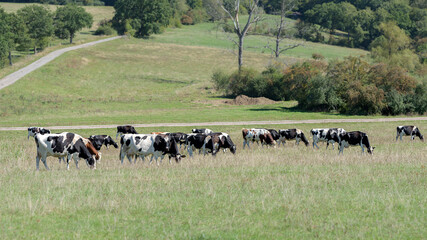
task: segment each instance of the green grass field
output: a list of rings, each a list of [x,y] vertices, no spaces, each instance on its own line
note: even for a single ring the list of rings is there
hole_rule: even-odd
[[[425,134],[427,120],[388,123],[309,124],[260,126],[211,126],[212,130],[228,132],[237,146],[237,155],[219,153],[217,157],[205,156],[186,157],[181,163],[169,164],[167,158],[158,166],[139,161],[135,164],[120,164],[118,148],[102,149],[102,159],[95,170],[90,170],[82,160],[78,171],[72,162],[69,170],[55,158],[48,158],[48,164],[52,171],[35,171],[36,146],[33,139],[27,140],[27,131],[0,131],[0,239],[268,239],[310,239],[314,238],[353,239],[425,239],[427,235],[426,207],[427,197],[426,144],[418,139],[412,142],[406,137],[403,142],[394,142],[396,125],[416,124]],[[233,48],[223,34],[216,32],[213,24],[205,23],[166,31],[147,40],[135,39],[122,39],[67,53],[8,87],[0,91],[0,127],[105,124],[230,121],[347,118],[368,118],[364,116],[346,116],[332,113],[302,112],[295,108],[297,102],[278,102],[274,104],[237,106],[224,104],[224,97],[213,89],[209,79],[216,69],[231,71],[236,69],[236,57],[228,51]],[[347,131],[360,130],[368,133],[372,145],[376,147],[374,155],[361,155],[360,147],[345,149],[343,156],[338,156],[338,150],[326,149],[324,143],[319,151],[289,142],[284,148],[263,148],[255,146],[251,149],[242,150],[241,127],[300,128],[308,135],[310,129],[320,127],[344,127]],[[312,53],[319,53],[329,59],[368,54],[364,51],[311,43],[288,52],[282,60],[290,63],[311,57]],[[260,48],[270,40],[266,37],[248,36],[244,62],[248,66],[262,69],[272,62],[271,55]],[[1,69],[0,77],[33,61],[40,56],[62,46],[58,45],[48,49],[43,53],[21,60],[12,68]],[[86,137],[93,134],[108,134],[115,136],[115,129],[72,130]],[[93,7],[96,21],[112,16],[113,8]],[[137,128],[141,134],[156,131],[176,131],[189,132],[192,127],[182,128]],[[8,11],[14,11],[24,5],[0,3]]]
[[[48,164],[52,171],[35,171],[35,145],[33,139],[27,140],[27,132],[0,132],[0,224],[0,238],[5,239],[17,238],[26,239],[88,238],[92,239],[135,238],[153,239],[176,238],[183,239],[307,239],[311,238],[366,239],[424,239],[426,235],[427,178],[425,153],[426,145],[418,140],[412,142],[406,137],[403,142],[395,142],[395,127],[404,123],[398,123],[339,124],[347,130],[362,130],[368,133],[372,145],[376,147],[374,155],[361,155],[360,147],[345,149],[343,156],[338,156],[338,150],[326,149],[323,143],[319,151],[289,142],[282,148],[264,148],[258,147],[242,150],[241,127],[211,127],[211,129],[229,132],[238,149],[236,155],[219,153],[217,157],[201,156],[186,158],[180,163],[168,163],[167,158],[158,166],[139,161],[135,164],[120,164],[118,148],[102,149],[102,159],[95,171],[89,170],[82,160],[79,171],[72,164],[69,171],[54,158],[48,158]],[[115,135],[114,129],[78,130],[80,135],[105,134]],[[277,128],[299,127],[306,133],[313,127],[331,127],[331,124],[317,125],[305,124],[289,126],[270,126]],[[136,129],[144,134],[153,131],[191,131],[189,128],[174,128]],[[422,129],[427,129],[426,121],[413,122]]]

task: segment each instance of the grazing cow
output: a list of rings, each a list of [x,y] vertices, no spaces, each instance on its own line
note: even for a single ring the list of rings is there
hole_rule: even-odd
[[[256,142],[259,146],[259,142],[261,142],[261,145],[271,145],[275,146],[276,142],[269,131],[265,129],[257,129],[254,128],[250,129],[242,129],[243,143],[243,149],[244,149],[246,144],[250,149],[249,143],[252,142]]]
[[[209,149],[213,156],[217,155],[216,154],[221,148],[225,150],[226,149],[230,149],[230,150],[234,155],[236,151],[236,147],[227,133],[217,132],[219,133],[213,133],[209,135],[209,136],[205,138],[205,149]]]
[[[157,160],[159,156],[163,159],[166,154],[170,155],[169,156],[169,162],[171,162],[171,158],[175,158],[176,162],[180,162],[181,158],[185,158],[186,156],[180,154],[177,144],[174,138],[166,134],[161,134],[157,135],[151,134],[126,134],[122,136],[121,141],[120,159],[123,165],[125,155],[131,163],[131,156],[135,156],[135,161],[137,156],[141,156],[144,158],[145,156],[152,155],[150,162],[151,164],[154,157],[158,165],[159,164]]]
[[[50,130],[40,127],[29,127],[28,130],[28,135],[27,139],[29,139],[30,136],[35,137],[36,133],[38,133],[42,135],[46,134],[50,134],[51,133]]]
[[[317,143],[321,141],[323,142],[327,142],[327,143],[326,150],[331,142],[332,145],[334,150],[334,144],[335,142],[339,143],[340,141],[340,135],[346,131],[342,128],[326,128],[324,129],[313,129],[312,128],[311,133],[313,137],[313,149],[315,145],[319,150]]]
[[[366,133],[358,131],[354,131],[352,132],[347,132],[340,134],[340,138],[339,153],[343,153],[344,148],[348,148],[350,146],[355,146],[359,145],[362,149],[362,153],[364,153],[364,147],[366,147],[369,154],[373,154],[373,150],[376,148],[371,146],[369,141],[368,136]]]
[[[97,151],[98,151],[101,149],[102,145],[105,145],[107,149],[108,149],[110,145],[115,146],[113,147],[118,148],[118,144],[108,135],[91,135],[89,138],[89,139]]]
[[[182,145],[186,146],[184,145],[186,145],[188,135],[184,133],[178,132],[176,133],[170,133],[170,135],[174,138],[177,143],[179,143],[181,149]]]
[[[209,129],[192,129],[192,133],[198,133],[209,134],[213,133],[213,131]]]
[[[79,158],[85,159],[87,164],[92,168],[96,169],[96,163],[91,153],[86,146],[82,137],[76,134],[66,132],[58,134],[46,134],[42,135],[37,132],[34,138],[37,146],[36,167],[39,171],[39,163],[41,159],[46,169],[49,170],[46,161],[47,156],[59,157],[67,157],[67,169],[69,169],[69,161],[71,157],[75,160],[76,166],[78,169],[78,162]]]
[[[274,140],[277,141],[280,139],[280,134],[274,129],[267,129],[271,134]]]
[[[127,125],[123,125],[125,126],[117,126],[117,129],[116,140],[119,135],[128,134],[138,134],[133,126]]]
[[[286,140],[296,140],[296,144],[299,145],[299,142],[302,140],[307,147],[309,143],[302,130],[298,129],[281,129],[280,131],[279,129],[280,138],[278,142],[279,142],[279,146],[281,141],[282,145],[286,144]]]
[[[396,142],[398,139],[400,135],[400,139],[402,142],[402,136],[411,136],[411,140],[414,140],[417,135],[419,137],[421,141],[424,141],[424,137],[423,136],[420,132],[419,128],[416,126],[398,126],[397,129]]]
[[[186,142],[187,150],[191,158],[193,156],[193,152],[195,149],[199,149],[199,155],[203,149],[204,154],[205,152],[205,140],[208,136],[208,135],[201,133],[190,133],[192,134],[188,134],[187,137]]]

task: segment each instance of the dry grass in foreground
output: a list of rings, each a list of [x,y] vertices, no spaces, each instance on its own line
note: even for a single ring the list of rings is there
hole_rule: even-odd
[[[1,238],[131,238],[193,238],[197,239],[218,238],[252,238],[272,239],[295,238],[400,238],[423,239],[426,235],[426,144],[419,141],[411,142],[406,138],[404,142],[394,142],[394,123],[382,123],[358,124],[341,125],[348,130],[366,129],[376,150],[374,156],[360,155],[360,148],[345,149],[344,156],[338,156],[337,150],[327,149],[313,150],[302,145],[296,146],[290,142],[285,148],[269,149],[265,148],[241,149],[240,127],[217,127],[229,133],[239,148],[236,155],[220,153],[216,158],[199,156],[187,158],[179,164],[169,164],[167,158],[159,167],[139,161],[132,165],[127,162],[121,165],[118,159],[118,149],[103,149],[103,158],[96,171],[90,171],[82,161],[78,172],[73,165],[70,171],[66,171],[65,165],[52,158],[47,163],[54,170],[36,172],[34,157],[35,149],[34,142],[26,140],[26,133],[0,133],[0,212],[1,216],[0,233]],[[101,130],[79,131],[83,135],[106,133],[113,135],[114,130]],[[306,132],[317,125],[296,125]],[[426,122],[419,122],[420,129],[426,129]],[[149,132],[154,129],[138,129],[142,132]],[[177,128],[170,131],[185,131]]]

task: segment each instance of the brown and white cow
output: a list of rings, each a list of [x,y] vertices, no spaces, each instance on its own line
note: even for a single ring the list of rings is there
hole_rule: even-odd
[[[273,146],[275,147],[276,143],[271,134],[267,129],[258,129],[254,128],[250,129],[244,129],[246,128],[242,129],[243,143],[243,150],[247,144],[248,148],[250,148],[249,142],[257,142],[258,146],[260,141],[262,146],[264,145]]]
[[[214,157],[220,149],[229,149],[234,155],[236,151],[236,147],[235,145],[228,134],[223,132],[219,132],[217,133],[213,133],[208,135],[205,139],[204,150],[210,150],[210,151]]]
[[[299,145],[299,142],[302,140],[307,147],[309,143],[302,130],[298,129],[282,129],[280,130],[279,131],[280,137],[278,142],[283,144],[281,145],[284,145],[285,144],[287,140],[295,140],[297,145]]]
[[[36,167],[39,171],[39,163],[41,159],[46,169],[49,170],[46,161],[46,157],[51,156],[60,158],[63,157],[67,157],[67,169],[69,169],[69,162],[72,157],[75,161],[77,169],[79,157],[85,159],[90,168],[96,168],[96,162],[93,157],[91,151],[87,148],[83,138],[79,135],[72,133],[65,132],[58,134],[43,134],[37,133],[34,137],[37,146]]]
[[[402,142],[402,136],[410,136],[411,138],[412,141],[413,139],[414,141],[415,137],[419,137],[421,141],[424,141],[424,138],[419,129],[417,126],[398,126],[397,129],[396,142],[398,139],[400,135],[400,139]]]
[[[347,148],[351,146],[355,146],[359,145],[362,149],[362,153],[364,153],[364,147],[366,147],[369,154],[373,154],[373,150],[376,148],[371,146],[369,141],[368,136],[366,133],[359,131],[354,131],[352,132],[347,132],[340,134],[340,138],[339,153],[343,153],[344,148]]]

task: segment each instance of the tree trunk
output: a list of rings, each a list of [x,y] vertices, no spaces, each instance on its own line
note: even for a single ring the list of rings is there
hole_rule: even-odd
[[[37,49],[35,44],[34,49],[34,54],[38,53],[37,52]]]
[[[70,34],[70,43],[71,45],[73,40],[74,34]]]
[[[9,57],[8,55],[9,61],[9,65],[12,66],[13,65],[12,61],[12,57],[11,50],[9,52]]]
[[[242,61],[243,45],[243,40],[244,36],[242,35],[240,36],[239,37],[239,44],[238,49],[239,47],[238,58],[238,66],[240,72],[242,65]]]

